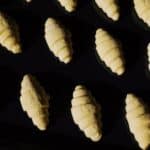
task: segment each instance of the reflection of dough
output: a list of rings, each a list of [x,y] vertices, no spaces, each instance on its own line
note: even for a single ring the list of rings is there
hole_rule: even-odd
[[[18,27],[17,24],[14,22],[15,21],[5,16],[3,15],[5,14],[0,13],[0,44],[8,50],[13,53],[16,54],[16,53],[20,53],[21,51],[21,50],[19,35]]]
[[[148,68],[150,72],[150,44],[149,42],[147,49],[148,61]]]
[[[73,93],[72,106],[71,111],[74,122],[79,126],[80,130],[82,130],[85,134],[85,136],[89,138],[93,141],[95,141],[95,142],[100,140],[102,136],[101,125],[102,127],[101,118],[100,107],[90,93],[84,86],[79,85],[78,87],[77,85]]]
[[[135,138],[139,144],[140,147],[145,150],[146,149],[150,146],[150,113],[146,110],[147,108],[145,107],[147,107],[141,99],[132,94],[128,94],[126,98],[126,116],[129,126],[130,130],[133,134]]]
[[[21,105],[24,111],[26,111],[28,115],[32,120],[34,125],[38,127],[41,130],[46,130],[47,126],[49,122],[49,114],[48,110],[49,106],[49,97],[45,92],[43,88],[39,83],[33,76],[29,75],[25,75],[21,84],[21,95],[20,99]]]
[[[98,29],[96,32],[95,38],[96,38],[95,42],[96,44],[96,48],[97,52],[101,59],[106,65],[108,67],[113,71],[111,72],[118,74],[116,75],[121,75],[123,74],[125,70],[124,59],[122,54],[122,50],[119,43],[110,35],[109,34],[108,32],[102,29]]]
[[[61,25],[54,19],[52,18],[48,18],[45,24],[45,39],[50,49],[56,57],[58,57],[60,61],[61,61],[67,64],[68,63],[71,61],[72,57],[73,50],[72,49],[72,44],[70,34],[69,32],[65,32],[65,28],[64,30]]]
[[[58,1],[61,5],[62,6],[69,12],[73,12],[76,8],[77,4],[77,0],[58,0]]]
[[[95,1],[99,8],[101,8],[107,15],[107,16],[115,21],[117,21],[118,20],[120,15],[119,12],[119,7],[116,1],[118,0],[95,0]]]
[[[150,0],[134,0],[134,5],[136,12],[140,19],[142,19],[149,27],[150,25]]]

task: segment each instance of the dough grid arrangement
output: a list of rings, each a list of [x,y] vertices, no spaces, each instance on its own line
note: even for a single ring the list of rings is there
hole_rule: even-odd
[[[72,92],[72,97],[70,109],[70,113],[72,117],[72,122],[85,134],[83,135],[95,143],[103,139],[103,108],[91,91],[81,84],[77,84]],[[53,101],[50,94],[48,94],[44,88],[37,79],[33,75],[29,74],[25,74],[21,82],[20,98],[20,102],[22,109],[32,121],[35,126],[42,131],[46,131],[50,123],[50,114],[49,109],[51,109],[51,101]],[[95,47],[95,51],[97,56],[103,67],[107,68],[108,72],[113,74],[115,76],[121,78],[128,68],[126,64],[128,61],[124,55],[124,47],[120,40],[115,37],[106,29],[102,27],[98,27],[95,31],[93,38],[95,42],[91,41],[91,42]],[[75,50],[73,46],[74,41],[72,37],[74,33],[71,33],[64,23],[55,17],[50,16],[46,18],[45,23],[42,30],[44,34],[43,38],[45,42],[44,44],[46,45],[53,57],[55,57],[66,66],[74,59]],[[124,111],[125,109],[125,117],[128,124],[128,128],[133,135],[135,140],[137,141],[141,149],[146,150],[150,147],[150,110],[148,105],[139,97],[132,93],[126,93],[125,104]],[[0,45],[5,48],[9,52],[16,55],[21,55],[25,53],[22,46],[21,35],[22,34],[19,26],[15,20],[10,16],[3,12],[0,12]],[[95,5],[100,9],[105,16],[113,22],[116,22],[120,20],[120,16],[121,9],[119,5],[118,0],[94,0]],[[149,27],[150,25],[150,0],[133,0],[134,9],[138,18]],[[70,15],[71,13],[75,14],[78,9],[78,4],[80,0],[57,0],[58,5],[66,12]],[[150,43],[147,43],[147,53],[145,52],[147,56],[147,69],[150,70]],[[28,4],[26,7],[30,6],[34,0],[25,0]]]

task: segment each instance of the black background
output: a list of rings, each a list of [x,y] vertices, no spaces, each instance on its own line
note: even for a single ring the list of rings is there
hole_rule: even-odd
[[[150,39],[150,31],[137,17],[134,11],[132,1],[130,0],[120,0],[121,13],[121,17],[119,21],[115,23],[105,17],[103,13],[95,7],[93,1],[89,0],[81,0],[75,13],[69,14],[59,7],[55,0],[35,0],[31,3],[27,5],[24,1],[18,0],[2,0],[0,6],[0,10],[4,12],[15,19],[20,28],[21,39],[23,47],[23,53],[18,55],[14,55],[5,50],[5,48],[0,47],[0,133],[0,149],[9,149],[13,150],[26,149],[42,149],[47,150],[53,147],[71,148],[78,145],[83,146],[91,146],[95,148],[97,146],[101,149],[138,149],[137,144],[130,133],[126,122],[124,109],[125,105],[124,100],[127,92],[133,92],[142,97],[145,101],[149,102],[150,91],[149,74],[147,70],[146,49],[148,43]],[[70,112],[70,103],[73,90],[76,84],[84,84],[90,89],[98,102],[102,105],[103,125],[103,137],[101,141],[97,143],[93,143],[89,140],[85,138],[83,134],[73,122]],[[31,73],[37,77],[37,78],[51,96],[50,105],[50,123],[47,131],[41,132],[33,126],[31,121],[22,110],[19,102],[20,90],[20,83],[24,74]],[[125,75],[117,77],[106,70],[101,64],[96,55],[95,49],[94,38],[95,32],[98,27],[102,27],[108,30],[111,34],[122,42],[125,56],[127,62]],[[47,17],[53,17],[57,18],[71,31],[74,50],[74,55],[73,60],[69,65],[65,65],[59,62],[48,49],[44,37],[44,24]]]

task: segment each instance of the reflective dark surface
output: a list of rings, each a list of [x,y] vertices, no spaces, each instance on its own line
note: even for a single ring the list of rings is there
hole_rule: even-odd
[[[125,119],[125,113],[124,109],[125,105],[124,100],[127,92],[134,92],[141,97],[147,102],[149,102],[150,90],[149,74],[147,70],[146,51],[147,44],[150,40],[150,34],[149,29],[137,18],[133,8],[133,3],[129,0],[120,0],[121,12],[120,22],[114,23],[105,16],[100,10],[98,11],[93,2],[89,0],[83,0],[79,3],[79,7],[75,13],[69,14],[59,7],[55,0],[33,0],[32,4],[27,4],[20,0],[1,1],[0,10],[11,16],[16,20],[20,27],[21,39],[24,52],[18,55],[11,54],[1,47],[0,54],[0,127],[0,150],[38,149],[36,150],[55,148],[59,146],[72,148],[69,144],[73,146],[88,146],[93,148],[106,149],[138,149],[137,144],[129,132],[127,123]],[[97,143],[93,143],[86,139],[83,134],[75,125],[72,120],[70,112],[70,103],[73,90],[76,84],[85,84],[95,97],[98,102],[102,104],[103,126],[103,137],[101,141]],[[47,132],[40,132],[33,126],[31,121],[22,110],[19,102],[20,90],[20,83],[25,73],[33,73],[51,96],[50,105],[50,123]],[[96,56],[94,40],[95,31],[98,27],[102,27],[108,30],[111,34],[122,42],[125,56],[127,63],[126,65],[127,69],[125,74],[121,77],[117,77],[109,72],[101,64]],[[59,62],[49,51],[44,39],[44,21],[50,16],[57,18],[71,31],[72,35],[74,51],[74,56],[73,60],[69,65],[65,65]]]

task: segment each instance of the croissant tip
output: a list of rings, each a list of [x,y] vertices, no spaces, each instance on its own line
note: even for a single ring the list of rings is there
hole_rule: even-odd
[[[121,76],[122,75],[124,74],[125,70],[124,68],[119,68],[117,71],[117,75]]]
[[[96,136],[91,138],[91,139],[93,142],[97,142],[101,140],[102,136],[102,134],[100,134]]]
[[[13,54],[17,54],[22,53],[22,50],[20,46],[16,46],[15,48],[11,49],[11,50]]]
[[[77,89],[83,88],[83,86],[82,85],[78,85],[74,88]]]
[[[51,24],[55,24],[56,20],[54,18],[50,17],[46,19],[48,20],[45,21],[45,26],[49,26]]]
[[[30,74],[25,74],[23,77],[23,79],[27,79],[31,78],[32,75]]]
[[[128,97],[134,96],[134,94],[132,93],[128,93],[127,96]]]
[[[116,13],[116,14],[112,16],[113,21],[118,21],[120,16],[120,15]]]
[[[64,9],[66,9],[66,11],[68,11],[70,13],[75,11],[76,7],[68,7]]]
[[[44,131],[48,128],[45,126],[41,126],[37,128],[39,128],[39,130]]]
[[[135,98],[135,95],[131,93],[128,93],[126,96],[126,104],[130,103],[131,99],[133,99],[134,96]]]
[[[66,64],[69,64],[70,63],[72,58],[71,57],[67,57],[63,62]]]
[[[98,33],[105,30],[101,29],[103,28],[98,28],[96,31],[96,33]]]

